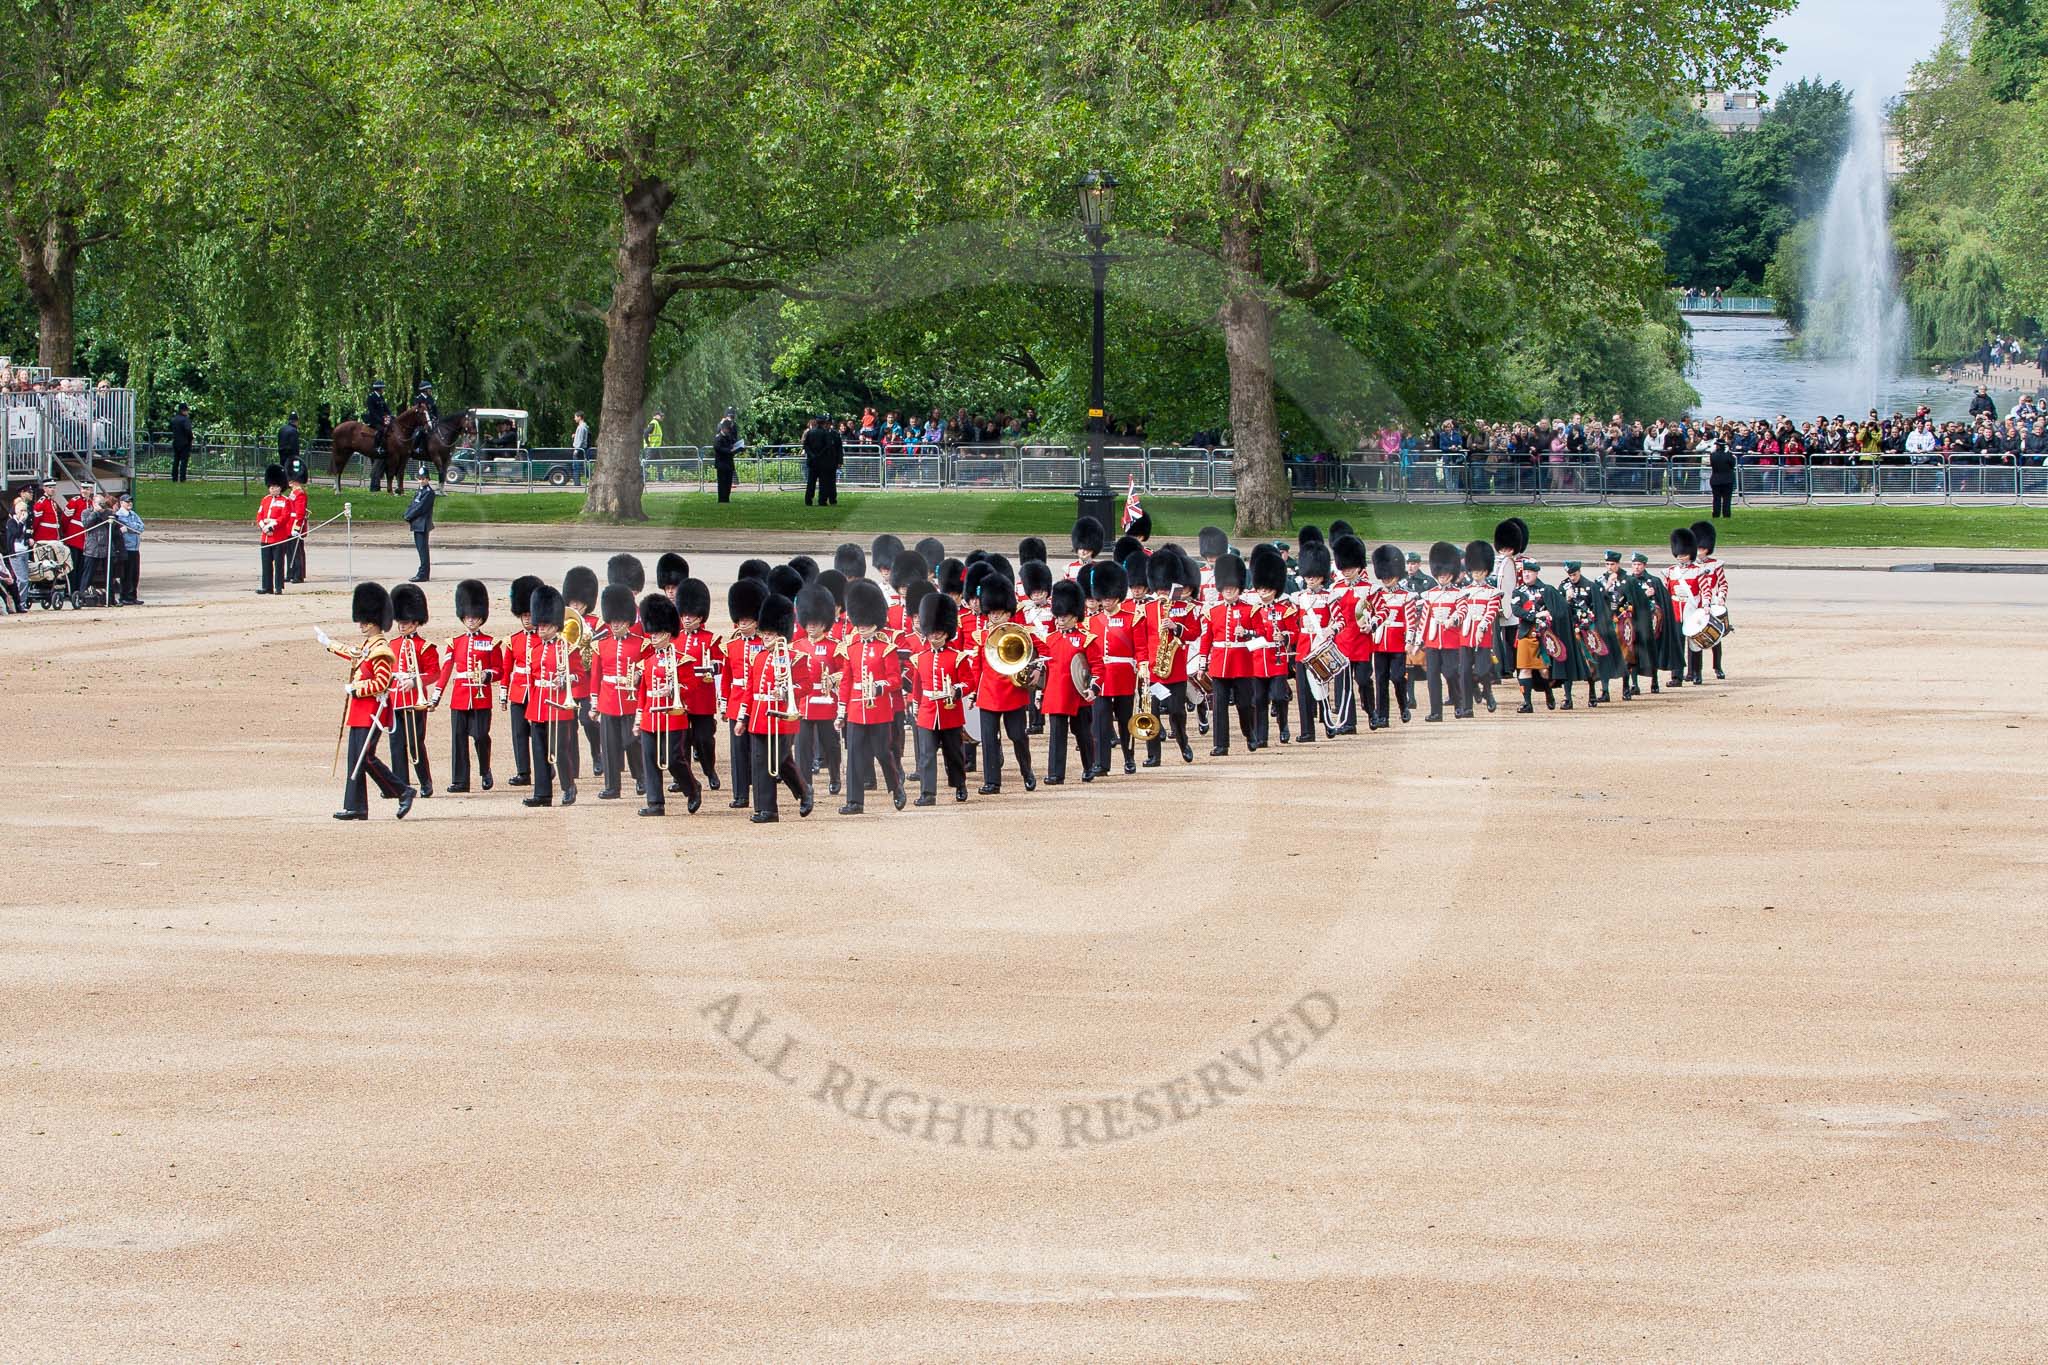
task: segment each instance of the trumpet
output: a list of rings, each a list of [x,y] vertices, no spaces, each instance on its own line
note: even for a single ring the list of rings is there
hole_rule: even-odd
[[[791,650],[786,642],[778,640],[772,650],[769,672],[770,692],[767,715],[775,719],[795,719],[799,715],[795,693]],[[771,725],[767,744],[768,771],[772,782],[781,778],[781,737],[775,734]]]
[[[664,704],[662,708],[667,714],[678,715],[686,713],[682,695],[681,662],[673,645],[664,648],[657,657],[653,695],[660,698]],[[666,672],[666,684],[662,681],[664,668]]]
[[[1157,740],[1162,732],[1161,724],[1155,712],[1150,692],[1151,670],[1141,670],[1135,711],[1130,723],[1131,735],[1135,740],[1149,744]]]

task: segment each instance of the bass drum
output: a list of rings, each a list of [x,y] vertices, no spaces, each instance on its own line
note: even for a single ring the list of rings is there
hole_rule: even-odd
[[[1714,615],[1703,605],[1695,604],[1686,612],[1682,625],[1689,649],[1695,652],[1705,652],[1720,643],[1729,632],[1725,619]]]

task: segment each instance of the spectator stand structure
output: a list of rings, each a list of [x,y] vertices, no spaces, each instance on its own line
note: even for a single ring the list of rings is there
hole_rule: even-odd
[[[0,419],[4,419],[5,466],[4,481],[8,488],[35,481],[69,494],[89,481],[110,492],[128,491],[134,479],[134,392],[78,378],[59,378],[40,368],[15,365],[0,356]]]

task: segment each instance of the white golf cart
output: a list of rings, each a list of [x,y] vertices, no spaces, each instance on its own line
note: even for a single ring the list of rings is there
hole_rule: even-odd
[[[536,456],[527,443],[529,414],[524,410],[479,408],[475,412],[477,432],[456,454],[447,472],[450,484],[502,482],[513,483],[541,480],[558,487],[583,474],[565,452],[548,451]]]

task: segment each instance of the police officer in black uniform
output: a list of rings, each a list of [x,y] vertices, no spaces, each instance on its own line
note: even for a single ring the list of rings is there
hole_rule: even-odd
[[[428,436],[432,423],[438,420],[440,415],[433,394],[433,387],[430,382],[420,381],[414,400],[414,406],[423,410],[429,420],[416,429],[413,438],[413,459],[425,462]]]
[[[392,414],[384,396],[384,381],[377,380],[372,383],[364,405],[362,421],[376,433],[378,451],[383,452]],[[376,491],[382,484],[382,464],[373,465],[371,490]]]

